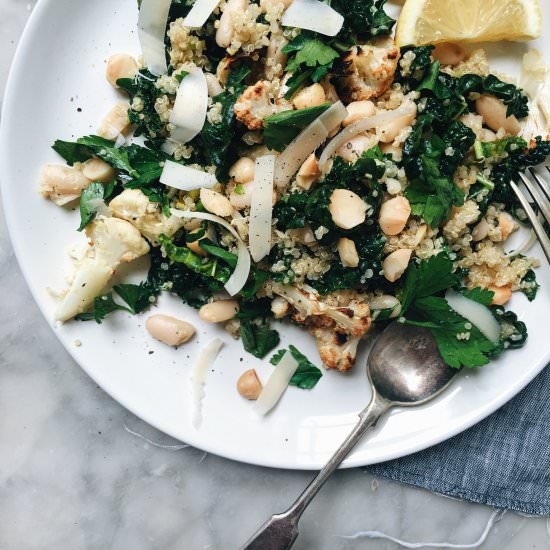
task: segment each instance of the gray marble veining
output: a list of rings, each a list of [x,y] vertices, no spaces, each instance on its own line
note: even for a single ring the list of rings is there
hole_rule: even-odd
[[[95,385],[68,356],[40,315],[23,280],[10,247],[5,228],[0,219],[0,288],[4,289],[0,309],[0,550],[207,550],[230,550],[237,547],[267,515],[287,504],[311,476],[307,473],[264,469],[224,460],[189,447],[184,448],[127,412]],[[379,530],[406,541],[473,543],[482,532],[492,512],[490,508],[451,500],[409,487],[374,478],[360,469],[338,472],[304,516],[297,550],[345,550],[358,549],[393,550],[399,546],[391,541],[364,539],[349,540],[338,537],[366,530]],[[481,548],[488,550],[514,550],[550,548],[550,539],[546,519],[533,519],[508,512],[492,529]],[[0,98],[15,45],[34,2],[26,0],[0,0]],[[163,449],[149,442],[168,446]]]

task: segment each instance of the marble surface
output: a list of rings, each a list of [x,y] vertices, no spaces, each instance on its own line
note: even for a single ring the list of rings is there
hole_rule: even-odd
[[[3,223],[0,219],[0,288],[5,289],[0,307],[0,550],[117,550],[236,549],[268,515],[285,507],[311,477],[308,473],[264,469],[231,462],[182,445],[151,428],[113,401],[79,369],[55,338],[33,302],[11,250]],[[374,477],[358,469],[338,472],[303,517],[297,550],[349,550],[354,549],[393,550],[401,546],[389,540],[341,537],[374,529],[405,541],[438,543],[431,547],[442,548],[444,541],[467,546],[479,539],[494,512],[491,508],[456,501]],[[505,550],[550,548],[549,527],[545,518],[534,519],[508,512],[493,525],[480,548]],[[34,3],[23,0],[0,0],[0,98],[16,44]]]

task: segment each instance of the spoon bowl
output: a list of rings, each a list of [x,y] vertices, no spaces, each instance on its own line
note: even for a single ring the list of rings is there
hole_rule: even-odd
[[[379,337],[370,352],[367,363],[367,373],[372,386],[380,396],[398,406],[412,406],[421,404],[433,398],[446,388],[453,378],[457,371],[446,364],[439,353],[435,339],[428,329],[395,322],[388,327]]]

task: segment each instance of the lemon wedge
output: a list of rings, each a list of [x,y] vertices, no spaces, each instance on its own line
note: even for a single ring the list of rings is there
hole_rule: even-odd
[[[443,42],[473,42],[506,40],[513,41],[526,41],[539,37],[542,30],[542,16],[538,0],[406,0],[398,21],[396,33],[396,41],[399,46],[432,44]]]

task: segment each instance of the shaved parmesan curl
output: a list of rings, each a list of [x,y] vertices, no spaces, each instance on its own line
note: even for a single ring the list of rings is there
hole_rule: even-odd
[[[179,210],[172,208],[170,213],[177,217],[191,219],[201,219],[213,222],[219,224],[231,233],[236,238],[238,247],[238,258],[236,267],[231,276],[224,286],[226,291],[231,295],[235,295],[243,288],[247,281],[250,272],[251,262],[250,255],[246,246],[234,228],[222,218],[208,213]]]
[[[283,356],[268,380],[254,406],[255,411],[261,415],[266,415],[278,402],[286,390],[292,377],[295,373],[299,365],[290,352],[287,351]]]
[[[397,119],[411,115],[416,113],[416,107],[415,103],[411,101],[407,101],[397,109],[366,118],[360,120],[348,126],[330,141],[324,150],[319,160],[319,165],[322,171],[326,171],[327,163],[335,154],[338,149],[357,135],[367,131],[372,130]]]
[[[500,335],[500,325],[486,306],[468,298],[456,292],[449,290],[445,297],[450,307],[460,315],[469,321],[473,325],[477,327],[484,336],[494,343],[498,342]]]
[[[344,21],[344,17],[326,3],[318,0],[294,0],[284,13],[282,19],[282,24],[286,26],[299,28],[313,31],[328,36],[336,36],[342,28]]]
[[[183,144],[188,142],[201,132],[205,122],[208,104],[208,88],[206,78],[203,72],[200,68],[195,68],[186,76],[182,80],[178,88],[175,102],[168,121],[175,126],[170,133],[170,140]]]
[[[285,188],[288,183],[308,157],[326,140],[331,132],[340,125],[343,120],[347,117],[348,113],[342,102],[338,101],[317,118],[296,137],[276,160],[275,176],[274,181],[277,188],[281,190]]]
[[[211,188],[215,186],[217,182],[216,177],[212,174],[170,161],[166,161],[162,172],[159,181],[166,186],[185,191],[189,191],[202,188]]]
[[[171,0],[142,0],[139,14],[138,25],[138,34],[144,60],[150,72],[156,75],[161,75],[166,73],[168,69],[166,59],[165,45],[164,41],[171,2]]]
[[[249,237],[250,249],[253,260],[257,262],[269,254],[271,247],[272,201],[273,195],[273,184],[275,165],[275,155],[266,155],[256,159],[254,177],[254,187],[251,202],[251,206],[249,228]]]
[[[197,430],[202,423],[202,402],[205,396],[205,389],[206,377],[209,369],[215,360],[224,343],[221,339],[216,338],[200,350],[197,360],[193,367],[191,374],[192,399],[193,411],[192,423]]]
[[[220,0],[195,0],[195,3],[185,18],[183,23],[185,27],[196,28],[202,27],[206,22],[214,10],[220,2]]]

